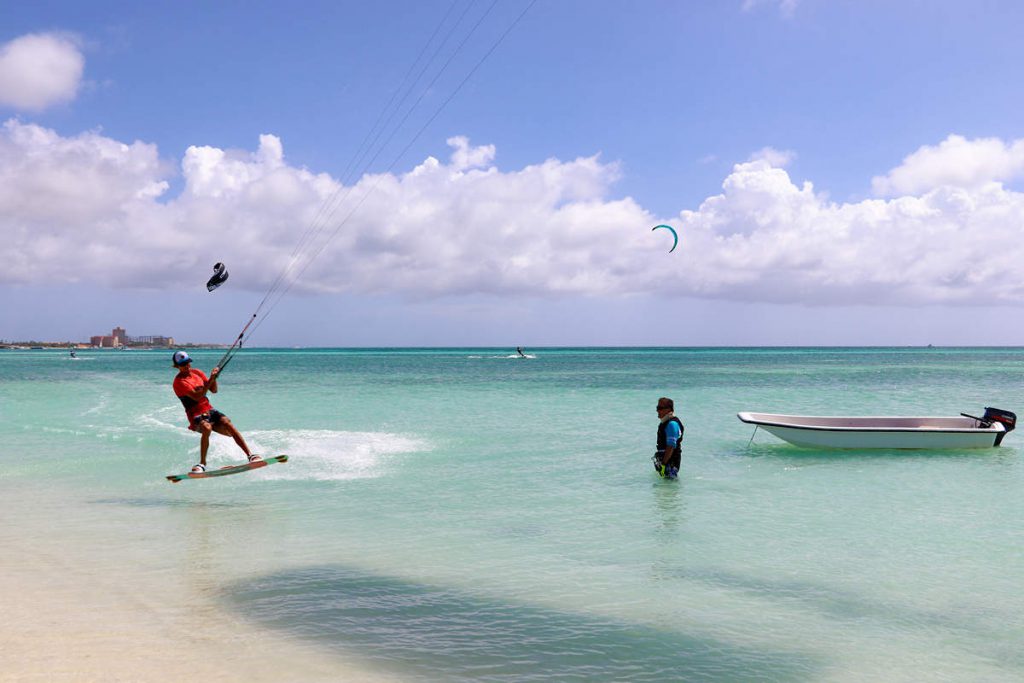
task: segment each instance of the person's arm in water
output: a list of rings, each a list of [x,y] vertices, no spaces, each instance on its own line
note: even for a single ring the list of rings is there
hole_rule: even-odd
[[[671,460],[673,453],[681,446],[682,434],[675,422],[671,422],[666,429],[666,448],[661,463],[666,467]]]

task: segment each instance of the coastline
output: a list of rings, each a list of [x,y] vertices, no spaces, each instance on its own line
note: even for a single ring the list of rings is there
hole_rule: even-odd
[[[295,642],[238,617],[218,603],[218,576],[199,577],[194,571],[178,574],[159,567],[141,566],[130,557],[111,558],[112,544],[91,536],[87,524],[26,528],[31,522],[6,513],[0,516],[0,539],[6,552],[0,563],[0,600],[5,612],[0,631],[0,681],[145,681],[149,682],[208,681],[353,681],[383,683],[394,680],[304,643]],[[52,515],[61,503],[52,497],[54,492],[37,490],[13,492],[4,486],[5,510],[39,508],[41,494],[49,499],[43,504]]]

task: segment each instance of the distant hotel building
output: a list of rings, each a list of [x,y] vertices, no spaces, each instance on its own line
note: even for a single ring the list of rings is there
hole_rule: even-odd
[[[169,347],[174,346],[174,337],[152,336],[131,337],[127,335],[125,329],[121,327],[115,327],[109,336],[104,335],[94,336],[90,337],[90,343],[92,347],[107,348],[117,348],[133,346],[142,346]]]

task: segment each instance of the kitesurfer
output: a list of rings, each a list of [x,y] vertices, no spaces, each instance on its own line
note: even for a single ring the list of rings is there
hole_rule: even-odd
[[[523,351],[521,346],[517,346],[517,352],[519,357],[523,357],[525,358],[526,356]]]
[[[656,470],[660,476],[675,479],[681,466],[681,444],[683,436],[684,427],[680,420],[674,415],[674,402],[671,398],[661,397],[657,403],[657,412],[660,422],[657,432],[657,450],[652,459]]]
[[[206,468],[206,461],[211,430],[232,438],[245,454],[250,462],[261,460],[260,456],[252,454],[240,432],[236,429],[227,416],[213,408],[206,396],[208,392],[218,393],[217,378],[221,368],[214,367],[209,377],[200,370],[191,368],[192,358],[184,351],[176,351],[173,355],[172,362],[178,373],[173,382],[174,393],[184,405],[189,424],[189,429],[201,433],[200,462],[192,468],[192,472],[203,472]]]

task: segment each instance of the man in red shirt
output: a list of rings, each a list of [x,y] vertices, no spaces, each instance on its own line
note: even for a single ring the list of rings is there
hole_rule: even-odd
[[[213,408],[206,396],[207,392],[218,393],[217,379],[220,369],[215,367],[208,378],[201,370],[191,368],[192,359],[185,351],[176,351],[173,356],[172,362],[178,373],[173,382],[174,393],[184,405],[189,423],[189,429],[200,432],[201,436],[200,455],[200,463],[192,468],[192,472],[203,472],[206,468],[206,460],[211,430],[232,437],[251,462],[261,459],[260,456],[252,454],[240,432],[236,429],[227,416]]]

